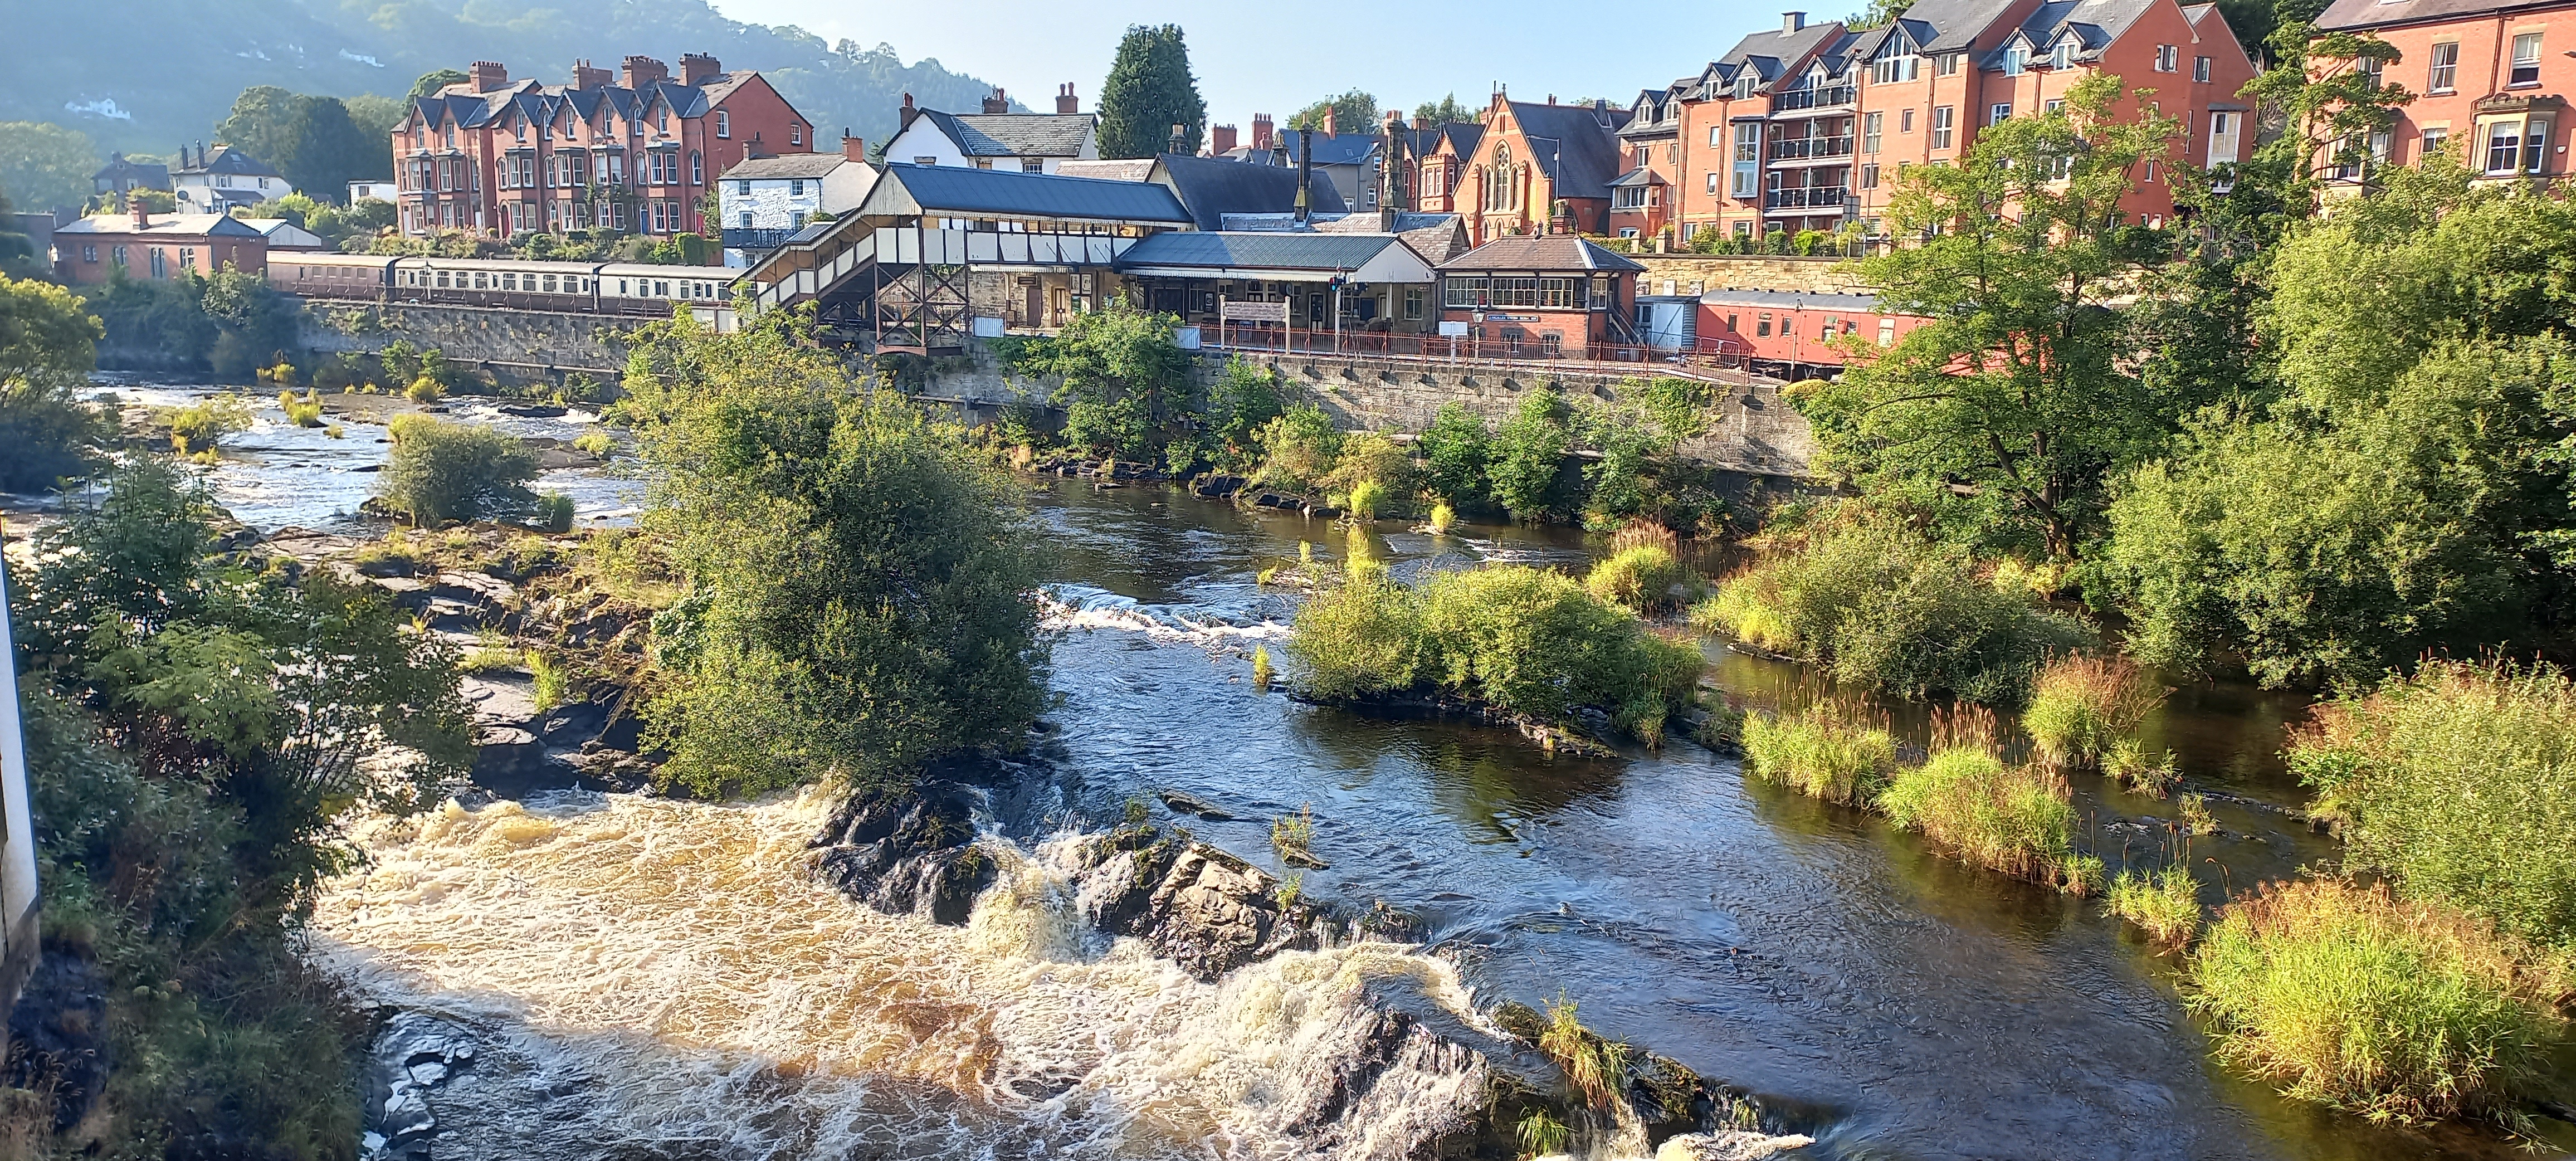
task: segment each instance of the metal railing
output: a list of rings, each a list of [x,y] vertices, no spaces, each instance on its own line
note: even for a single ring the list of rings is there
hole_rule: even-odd
[[[1773,95],[1771,109],[1773,113],[1850,104],[1856,99],[1856,86],[1847,84],[1808,89],[1795,89]]]
[[[1849,135],[1786,139],[1775,140],[1772,145],[1772,159],[1779,160],[1836,157],[1850,157],[1853,152],[1854,138]]]
[[[1848,189],[1840,186],[1821,187],[1793,187],[1769,191],[1765,199],[1765,207],[1769,209],[1823,207],[1827,208],[1840,207],[1848,200]]]
[[[1526,337],[1407,335],[1299,330],[1286,332],[1274,327],[1237,325],[1203,330],[1202,349],[1253,355],[1314,356],[1382,366],[1388,369],[1504,365],[1607,374],[1652,374],[1744,383],[1747,351],[1731,340],[1709,338],[1688,349],[1663,349],[1641,344],[1601,343],[1561,346]]]

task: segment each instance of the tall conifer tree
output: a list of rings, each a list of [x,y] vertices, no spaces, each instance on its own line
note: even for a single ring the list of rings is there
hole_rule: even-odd
[[[1123,39],[1102,90],[1098,144],[1102,158],[1149,158],[1169,149],[1173,125],[1182,125],[1185,152],[1195,153],[1202,147],[1206,109],[1190,70],[1182,30],[1177,24],[1155,27],[1131,26]]]

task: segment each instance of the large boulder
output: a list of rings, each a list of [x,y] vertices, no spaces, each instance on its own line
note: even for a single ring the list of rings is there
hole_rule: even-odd
[[[822,851],[815,861],[816,873],[850,896],[888,914],[921,915],[941,924],[962,924],[970,917],[975,896],[998,876],[998,868],[991,856],[974,843],[973,792],[952,783],[934,783],[908,791],[861,790],[842,805],[812,846]]]
[[[1135,936],[1200,980],[1213,981],[1243,965],[1292,949],[1311,949],[1320,943],[1322,921],[1318,909],[1281,890],[1281,881],[1237,857],[1207,844],[1166,836],[1151,826],[1135,825],[1086,841],[1079,855],[1080,894],[1098,927],[1112,934]]]

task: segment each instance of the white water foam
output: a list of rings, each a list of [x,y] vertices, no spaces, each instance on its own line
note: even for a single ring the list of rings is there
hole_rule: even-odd
[[[370,865],[329,885],[312,922],[312,953],[374,1001],[455,1021],[491,1044],[477,1070],[516,1060],[512,1082],[450,1097],[531,1102],[526,1108],[442,1110],[439,1157],[495,1158],[572,1145],[591,1155],[676,1149],[730,1158],[967,1156],[1365,1158],[1406,1156],[1471,1113],[1485,1089],[1485,1062],[1466,1050],[1417,1033],[1356,1102],[1337,1108],[1333,1065],[1353,1058],[1380,1015],[1369,994],[1399,988],[1482,1028],[1472,997],[1447,960],[1378,942],[1280,956],[1208,985],[1089,925],[1055,844],[1035,857],[988,837],[1005,870],[963,929],[879,915],[807,877],[807,842],[831,812],[828,797],[811,793],[740,807],[621,796],[471,810],[452,804],[418,820],[374,820],[358,828]]]
[[[1270,619],[1238,624],[1211,610],[1141,603],[1126,597],[1096,589],[1067,587],[1054,591],[1041,590],[1039,594],[1043,626],[1052,629],[1102,629],[1140,633],[1157,640],[1185,641],[1213,648],[1231,648],[1242,642],[1284,640],[1291,634],[1291,625]]]

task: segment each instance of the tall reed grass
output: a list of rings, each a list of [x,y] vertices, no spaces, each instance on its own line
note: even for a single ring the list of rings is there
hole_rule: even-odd
[[[2112,879],[2104,902],[2109,913],[2137,925],[2157,943],[2171,949],[2187,945],[2199,929],[2203,915],[2198,901],[2198,884],[2187,867],[2177,862],[2153,873],[2122,871]]]
[[[2059,769],[2099,768],[2122,742],[2130,742],[2148,714],[2161,704],[2168,691],[2126,658],[2076,654],[2053,658],[2038,674],[2022,722],[2042,760]]]
[[[2074,851],[2075,814],[2065,780],[2037,766],[2010,767],[1987,748],[1954,746],[1935,750],[1923,765],[1900,770],[1876,801],[1897,825],[1917,831],[1962,860],[2015,876],[2047,883],[2080,895],[2099,888],[2099,865]]]
[[[2568,981],[2559,969],[2542,966],[2527,945],[2453,909],[2398,900],[2386,889],[2321,879],[2269,885],[2225,907],[2189,962],[2190,1006],[2210,1020],[2220,1038],[2220,1054],[2233,1063],[2283,1084],[2288,1095],[2353,1111],[2375,1121],[2413,1122],[2456,1116],[2481,1117],[2524,1128],[2516,1103],[2540,1076],[2545,1045],[2562,1027],[2545,1000],[2565,991]]]
[[[1896,741],[1880,717],[1845,703],[1826,700],[1776,714],[1746,714],[1739,731],[1747,772],[1786,785],[1808,796],[1845,805],[1867,805],[1885,788],[1897,769]]]

